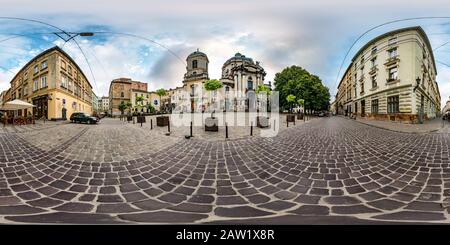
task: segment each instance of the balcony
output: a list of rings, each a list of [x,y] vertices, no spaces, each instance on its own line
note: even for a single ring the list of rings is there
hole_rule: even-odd
[[[375,65],[376,66],[372,66],[369,72],[370,75],[374,75],[378,70],[377,66]]]
[[[386,66],[391,66],[397,64],[400,60],[397,54],[396,56],[395,56],[388,58],[384,64]]]

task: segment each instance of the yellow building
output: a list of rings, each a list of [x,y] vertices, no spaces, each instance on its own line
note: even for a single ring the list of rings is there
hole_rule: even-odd
[[[73,112],[82,112],[92,114],[92,87],[88,80],[80,68],[68,54],[58,47],[53,47],[39,54],[25,65],[15,76],[10,83],[11,100],[20,99],[36,105],[32,112],[28,110],[19,111],[19,115],[31,115],[31,112],[37,118],[45,118],[51,120],[68,120]]]

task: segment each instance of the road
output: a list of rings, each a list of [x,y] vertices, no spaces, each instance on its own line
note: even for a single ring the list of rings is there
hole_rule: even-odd
[[[425,134],[398,133],[373,127],[339,117],[317,119],[282,130],[275,138],[250,137],[218,141],[177,138],[142,129],[135,125],[109,122],[95,126],[64,124],[16,133],[0,133],[0,223],[213,223],[342,224],[414,222],[450,223],[449,209],[441,206],[450,195],[450,133],[446,130]]]

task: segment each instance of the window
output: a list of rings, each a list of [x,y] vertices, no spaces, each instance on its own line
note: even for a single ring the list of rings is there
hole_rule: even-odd
[[[65,61],[61,61],[61,68],[65,70],[66,68],[66,62]]]
[[[371,66],[372,68],[376,67],[377,63],[377,59],[375,56],[372,60],[371,58]]]
[[[391,59],[396,58],[397,54],[397,48],[392,49],[388,50],[388,57]]]
[[[376,54],[377,50],[377,46],[373,46],[375,47],[372,47],[371,54]]]
[[[249,80],[248,79],[247,86],[248,90],[253,90],[253,81]]]
[[[46,69],[47,67],[47,61],[43,61],[41,64],[41,69]]]
[[[396,96],[391,96],[387,98],[388,109],[388,113],[399,113],[399,97],[398,95]]]
[[[71,92],[72,90],[72,79],[68,79],[68,88]]]
[[[63,75],[61,77],[61,86],[62,88],[66,88],[67,85],[65,84],[67,84],[66,79],[66,77],[67,76]]]
[[[389,81],[392,81],[397,80],[398,76],[398,68],[396,67],[392,67],[394,68],[389,68]]]
[[[377,76],[372,76],[371,78],[372,84],[372,88],[376,88],[377,86]]]
[[[28,88],[26,85],[23,90],[24,91],[24,95],[27,95],[28,93]]]
[[[70,66],[68,66],[68,71],[69,75],[72,75],[72,67]]]
[[[379,109],[378,104],[378,99],[374,99],[376,100],[372,100],[371,103],[371,113],[374,114],[378,114],[378,110],[379,112],[378,107]]]
[[[361,92],[359,93],[364,93],[364,84],[363,80],[360,84]]]
[[[193,60],[192,63],[192,68],[195,69],[198,67],[198,61],[197,60]]]
[[[38,83],[39,83],[38,79],[35,79],[33,83],[33,91],[39,90],[38,89]]]
[[[44,77],[41,77],[41,88],[43,88],[47,87],[47,83],[46,76],[42,76]]]
[[[121,92],[121,96],[123,99],[124,95],[124,92]]]
[[[35,65],[34,68],[34,74],[38,73],[39,69],[38,70],[38,65]]]
[[[388,45],[392,45],[397,43],[397,37],[392,37],[394,38],[390,38],[388,41]]]
[[[364,63],[364,59],[365,59],[363,55],[361,58],[360,64],[361,63],[362,66]]]

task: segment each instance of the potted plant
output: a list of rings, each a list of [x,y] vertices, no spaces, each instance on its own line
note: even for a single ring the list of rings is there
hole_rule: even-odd
[[[156,116],[157,126],[168,126],[169,122],[169,116],[166,116],[162,115],[157,117]],[[163,89],[163,88],[156,90],[156,94],[159,96],[160,100],[159,102],[160,108],[159,112],[160,111],[161,113],[162,103],[162,97],[166,95],[166,90]]]
[[[291,94],[289,94],[286,98],[287,102],[288,102],[290,107],[289,110],[289,114],[287,116],[287,121],[290,122],[295,122],[295,116],[296,115],[292,114],[293,106],[296,100],[296,96]]]
[[[217,80],[213,79],[214,80],[207,80],[204,85],[205,89],[206,90],[210,92],[210,97],[211,101],[210,102],[210,107],[213,103],[212,93],[223,86],[221,82]],[[205,120],[205,131],[211,131],[218,132],[218,120],[215,116],[214,118],[214,112],[216,111],[212,111],[211,116],[212,117],[207,117]]]

